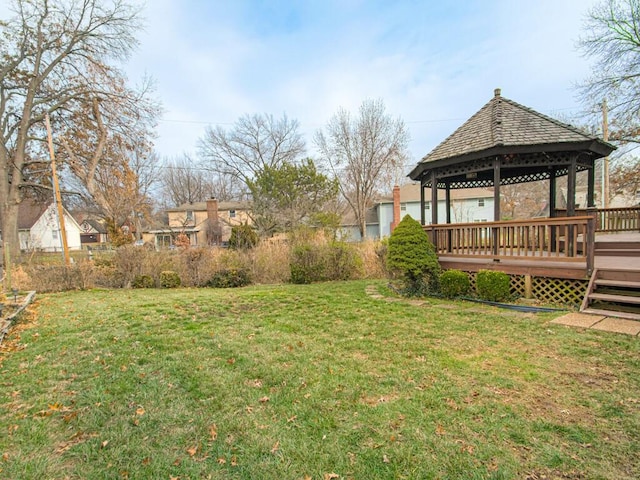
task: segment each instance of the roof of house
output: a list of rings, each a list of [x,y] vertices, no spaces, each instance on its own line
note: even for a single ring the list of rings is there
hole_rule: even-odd
[[[167,209],[167,212],[199,211],[207,211],[207,202],[189,202],[173,208]],[[245,202],[230,201],[228,202],[222,202],[218,201],[218,211],[239,210],[249,210],[249,205]]]
[[[494,198],[493,188],[471,188],[467,189],[454,189],[450,191],[451,199],[456,200],[479,198]],[[400,203],[411,202],[420,202],[420,182],[414,182],[406,184],[400,186]],[[379,203],[393,203],[393,196],[384,196],[379,199]],[[438,192],[438,200],[445,200],[445,191],[441,189]],[[425,201],[431,201],[431,193],[428,188],[425,194]]]
[[[53,202],[49,201],[44,203],[38,202],[34,199],[26,198],[19,204],[18,213],[18,230],[30,230],[51,204]]]
[[[88,218],[86,218],[82,223],[86,222],[89,225],[96,231],[99,233],[107,233],[107,231],[106,227],[103,223],[96,219]]]
[[[341,216],[341,226],[357,226],[358,224],[355,215],[353,211],[350,207],[346,207],[343,212]],[[379,222],[378,210],[376,206],[367,209],[365,213],[365,219],[366,225],[377,225]]]

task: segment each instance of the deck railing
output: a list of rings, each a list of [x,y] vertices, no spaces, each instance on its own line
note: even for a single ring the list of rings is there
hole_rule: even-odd
[[[596,216],[596,231],[612,233],[619,232],[640,232],[640,205],[633,207],[610,208],[602,209],[594,209]],[[566,217],[566,209],[556,209],[556,217]],[[586,209],[576,209],[576,215],[584,216],[588,214]]]
[[[583,216],[511,221],[429,225],[424,227],[435,247],[438,255],[484,257],[496,259],[516,259],[552,261],[585,262],[588,270],[593,268],[595,221],[594,216]]]

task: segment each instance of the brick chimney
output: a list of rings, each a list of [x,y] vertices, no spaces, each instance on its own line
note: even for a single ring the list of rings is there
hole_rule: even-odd
[[[207,241],[209,245],[219,245],[222,240],[222,231],[219,219],[218,206],[218,200],[215,197],[209,198],[206,203],[208,224],[207,231]]]
[[[391,223],[391,233],[393,231],[400,221],[401,210],[400,203],[400,187],[396,184],[393,189],[393,220]]]
[[[218,200],[214,196],[206,201],[207,217],[210,223],[214,224],[218,222],[219,218],[218,213]]]

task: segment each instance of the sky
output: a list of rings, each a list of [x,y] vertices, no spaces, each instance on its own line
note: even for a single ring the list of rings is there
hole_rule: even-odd
[[[569,118],[584,110],[577,97],[576,85],[588,77],[592,62],[582,56],[575,45],[583,31],[585,16],[596,0],[270,0],[147,0],[143,10],[146,27],[137,34],[140,44],[124,68],[132,84],[139,83],[144,74],[153,77],[164,112],[157,129],[156,150],[162,158],[195,152],[207,126],[230,128],[244,114],[271,114],[277,118],[285,115],[298,121],[310,156],[317,156],[312,137],[341,107],[355,113],[366,99],[382,99],[390,116],[403,118],[411,135],[409,165],[414,165],[492,98],[494,89],[501,88],[503,96],[551,116]]]

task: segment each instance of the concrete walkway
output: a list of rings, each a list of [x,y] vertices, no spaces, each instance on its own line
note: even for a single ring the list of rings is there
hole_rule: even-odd
[[[599,315],[573,312],[550,321],[551,323],[569,326],[626,334],[638,337],[640,334],[640,321],[624,319]]]

